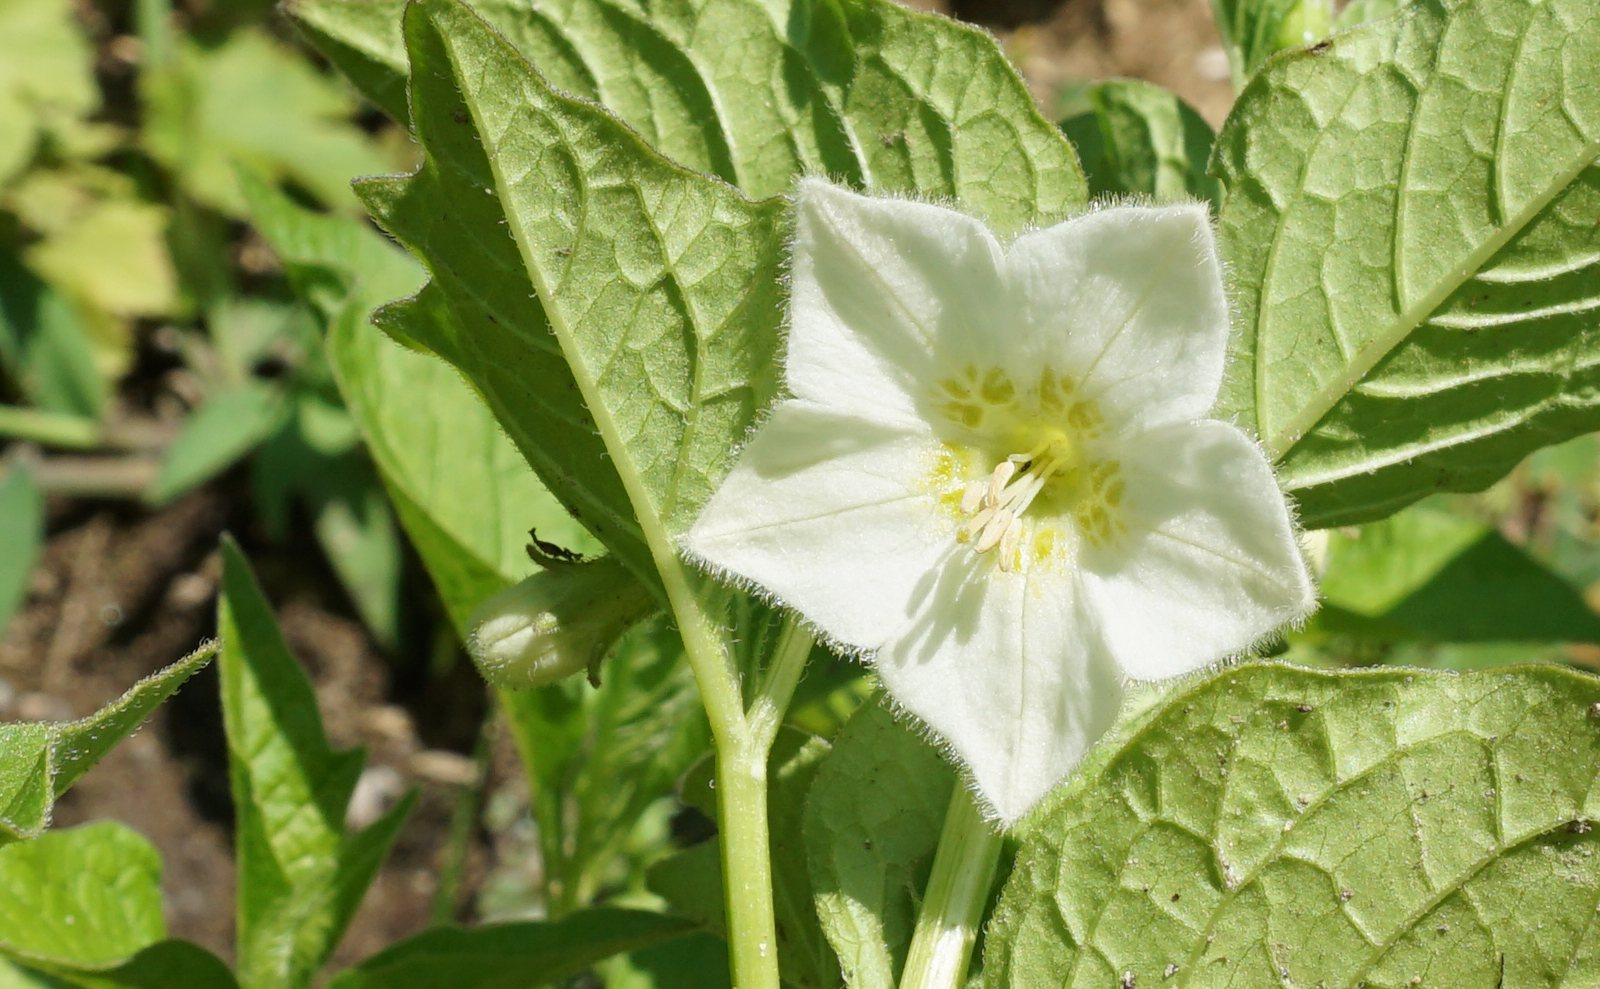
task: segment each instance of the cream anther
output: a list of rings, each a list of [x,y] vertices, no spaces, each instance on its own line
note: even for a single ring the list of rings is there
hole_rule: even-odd
[[[983,480],[974,480],[967,485],[959,505],[960,512],[964,515],[970,515],[977,511],[981,505],[988,486]]]
[[[1015,517],[1010,510],[1002,508],[995,511],[984,526],[975,546],[975,551],[981,553],[986,552],[998,544],[1008,528],[1015,524]]]
[[[1053,477],[1073,461],[1070,447],[1064,450],[1061,438],[1050,438],[1043,441],[1026,453],[1011,454],[1000,460],[987,477],[968,482],[959,503],[960,514],[968,517],[958,531],[958,541],[973,543],[974,552],[983,553],[999,547],[999,567],[1006,572],[1015,567],[1023,531],[1021,516]]]
[[[1001,494],[1016,472],[1016,463],[1008,457],[996,465],[989,482],[984,502],[987,507],[994,507],[999,504]]]

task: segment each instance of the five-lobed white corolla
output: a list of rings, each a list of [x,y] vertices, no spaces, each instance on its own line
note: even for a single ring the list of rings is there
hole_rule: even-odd
[[[1220,389],[1229,326],[1221,272],[1205,206],[1110,206],[1002,244],[981,222],[951,209],[903,199],[870,198],[809,178],[798,187],[785,379],[791,396],[777,403],[683,541],[689,556],[776,596],[838,645],[869,655],[890,695],[948,742],[1001,822],[1012,824],[1075,766],[1117,715],[1125,679],[1169,678],[1224,659],[1313,609],[1316,597],[1282,493],[1261,450],[1233,425],[1206,417]]]

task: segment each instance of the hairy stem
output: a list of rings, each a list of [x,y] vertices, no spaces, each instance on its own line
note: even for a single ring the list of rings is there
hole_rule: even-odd
[[[767,747],[750,745],[730,747],[718,745],[716,778],[723,859],[731,967],[734,989],[780,989],[777,953],[767,802]]]
[[[735,989],[780,989],[770,848],[767,768],[770,749],[812,646],[812,636],[790,618],[785,624],[766,671],[737,732],[717,735],[717,787],[732,975]]]
[[[1001,852],[1002,837],[984,818],[969,790],[958,785],[952,797],[900,984],[900,989],[959,989],[966,981],[968,965]]]

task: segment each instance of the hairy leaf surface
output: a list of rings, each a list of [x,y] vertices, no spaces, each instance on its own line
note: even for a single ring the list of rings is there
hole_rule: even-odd
[[[16,840],[37,837],[48,825],[53,802],[122,739],[137,731],[155,708],[212,658],[218,647],[211,642],[182,660],[140,681],[116,701],[82,720],[62,723],[0,723],[0,846]]]
[[[1071,151],[1038,112],[1030,95],[991,37],[978,30],[881,0],[699,0],[678,4],[633,0],[484,0],[473,7],[558,89],[601,102],[668,158],[735,184],[752,198],[784,194],[801,171],[824,172],[866,187],[954,198],[1005,230],[1051,219],[1082,205],[1085,187]],[[330,57],[382,104],[408,71],[399,27],[404,0],[298,0],[288,8]],[[375,65],[389,74],[369,85]]]
[[[1200,987],[1358,986],[1487,989],[1503,986],[1587,986],[1600,979],[1600,935],[1592,921],[1600,898],[1600,859],[1591,827],[1600,762],[1599,680],[1557,667],[1524,667],[1465,675],[1383,670],[1336,674],[1271,664],[1236,667],[1169,693],[1109,756],[1059,789],[1025,825],[1023,846],[988,935],[984,984],[990,987],[1161,985]]]
[[[1257,431],[1311,528],[1379,518],[1434,490],[1480,490],[1534,449],[1600,427],[1600,167],[1600,8],[1585,0],[1418,0],[1393,16],[1335,36],[1324,46],[1275,59],[1246,89],[1218,140],[1214,166],[1229,188],[1220,231],[1243,321],[1223,408]]]
[[[477,230],[452,217],[463,236],[493,239],[519,252],[496,273],[474,272],[461,288],[482,291],[501,277],[505,300],[521,299],[518,321],[507,315],[494,338],[464,334],[457,339],[489,359],[476,379],[492,402],[501,389],[516,388],[516,401],[494,404],[513,435],[536,437],[523,451],[568,462],[603,443],[584,473],[603,482],[576,514],[644,577],[677,558],[669,534],[686,529],[760,405],[774,390],[780,204],[751,204],[727,186],[685,171],[657,156],[621,124],[595,106],[555,94],[512,48],[467,9],[449,0],[413,4],[407,19],[414,78],[414,120],[434,170],[441,170],[435,127],[446,129],[448,148],[492,169],[484,177],[506,207],[509,241],[491,216],[475,217]],[[370,198],[385,219],[428,211],[426,172],[396,189],[399,201]],[[586,399],[598,434],[568,418],[571,446],[537,429],[549,408],[580,412]],[[525,292],[513,297],[513,280],[529,279],[545,305],[543,314]],[[589,492],[558,470],[569,491]],[[528,320],[549,314],[549,332]],[[430,117],[458,100],[464,109]],[[496,200],[474,190],[492,209]]]

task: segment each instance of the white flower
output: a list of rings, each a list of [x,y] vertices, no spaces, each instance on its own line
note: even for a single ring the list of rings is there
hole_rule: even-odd
[[[1204,206],[1106,208],[1001,245],[979,221],[948,209],[909,201],[861,197],[816,179],[799,185],[786,380],[793,397],[779,402],[684,540],[692,556],[769,591],[838,643],[870,654],[890,695],[949,742],[1000,819],[1011,825],[1073,767],[1116,717],[1125,678],[1164,679],[1217,661],[1310,611],[1315,598],[1284,500],[1263,453],[1233,425],[1204,418],[1220,390],[1228,323],[1221,273]]]

